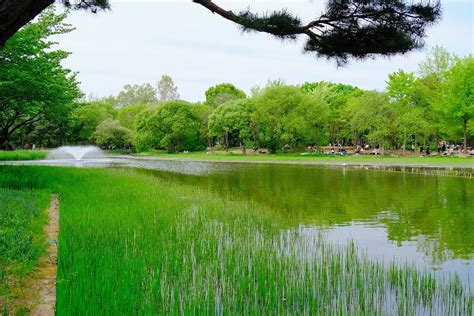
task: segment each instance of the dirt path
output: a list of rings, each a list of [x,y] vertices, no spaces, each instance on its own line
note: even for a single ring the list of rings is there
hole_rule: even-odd
[[[48,208],[49,222],[44,229],[47,236],[47,241],[49,245],[47,252],[40,258],[37,269],[33,273],[32,277],[24,284],[25,292],[25,299],[14,305],[20,306],[30,311],[29,315],[40,316],[46,316],[55,315],[56,293],[57,256],[58,252],[57,245],[59,225],[59,201],[57,196],[53,195],[51,201],[50,207]]]
[[[49,222],[45,229],[49,246],[47,253],[40,259],[39,270],[36,276],[38,276],[31,285],[34,291],[38,296],[38,303],[30,315],[38,316],[55,314],[56,294],[57,257],[58,253],[57,245],[59,226],[59,202],[58,197],[54,195],[51,200],[51,204],[48,210]]]

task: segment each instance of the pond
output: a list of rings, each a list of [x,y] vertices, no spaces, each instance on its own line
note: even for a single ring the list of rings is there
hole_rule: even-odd
[[[423,168],[371,167],[328,166],[244,163],[208,162],[146,159],[111,158],[106,160],[94,160],[82,162],[80,166],[96,166],[137,167],[167,181],[193,185],[231,199],[247,200],[269,209],[286,224],[282,229],[288,230],[295,229],[302,230],[309,236],[322,233],[333,243],[347,243],[353,240],[370,256],[388,263],[393,260],[412,263],[421,268],[433,269],[442,274],[456,271],[463,280],[474,286],[474,180],[470,170],[427,169]],[[33,164],[51,164],[51,162],[37,162]],[[55,165],[68,164],[55,161]]]
[[[474,181],[467,178],[357,169],[352,168],[294,165],[218,163],[166,162],[171,171],[151,171],[161,178],[197,186],[230,198],[247,199],[272,209],[275,215],[287,219],[288,229],[294,228],[306,230],[308,234],[323,232],[329,240],[339,243],[344,243],[353,240],[371,256],[387,262],[393,259],[412,262],[418,266],[447,272],[456,271],[464,279],[474,283]]]

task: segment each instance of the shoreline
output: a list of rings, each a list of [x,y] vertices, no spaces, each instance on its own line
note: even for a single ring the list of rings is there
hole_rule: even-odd
[[[261,164],[273,164],[296,165],[301,165],[349,167],[363,167],[384,168],[388,167],[399,168],[434,168],[451,170],[454,169],[470,169],[474,171],[474,158],[472,164],[435,163],[431,162],[424,163],[416,162],[410,162],[382,161],[378,162],[374,161],[367,161],[357,160],[351,161],[351,159],[333,161],[324,158],[282,159],[246,159],[243,155],[241,159],[222,157],[217,158],[210,156],[209,158],[199,157],[183,157],[169,156],[171,157],[146,155],[141,156],[135,155],[107,155],[106,158],[132,159],[148,161],[165,161],[188,162],[207,162]],[[397,159],[395,158],[381,158],[381,160],[386,159]]]

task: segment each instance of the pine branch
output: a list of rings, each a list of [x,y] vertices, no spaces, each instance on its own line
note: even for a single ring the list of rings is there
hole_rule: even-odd
[[[276,11],[262,15],[255,14],[248,10],[236,13],[224,9],[210,0],[192,0],[216,14],[239,25],[245,31],[253,31],[267,33],[281,39],[296,39],[300,34],[309,37],[303,51],[313,53],[318,56],[336,60],[339,65],[346,63],[349,58],[361,59],[373,57],[377,55],[388,56],[411,51],[423,46],[426,28],[439,20],[441,13],[441,9],[439,0],[433,2],[410,4],[406,4],[404,0],[329,0],[325,14],[310,22],[303,25],[300,19],[285,10]]]
[[[405,53],[423,47],[426,29],[440,19],[441,13],[440,0],[329,0],[324,14],[306,24],[302,23],[301,19],[285,10],[276,11],[260,15],[247,10],[235,13],[218,5],[211,0],[191,0],[195,3],[222,17],[239,25],[243,31],[249,32],[253,31],[268,33],[280,39],[295,39],[301,36],[305,36],[307,41],[304,47],[304,52],[313,53],[317,56],[335,60],[340,65],[346,63],[350,58],[357,59],[371,58],[377,55],[386,56]],[[55,0],[4,0],[0,5],[0,47],[22,26],[53,2]],[[56,0],[73,9],[86,9],[95,13],[100,9],[109,9],[109,0]]]

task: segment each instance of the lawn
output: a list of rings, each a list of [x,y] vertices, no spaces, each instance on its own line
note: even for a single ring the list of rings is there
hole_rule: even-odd
[[[353,244],[346,246],[334,246],[325,241],[323,237],[303,235],[291,219],[278,217],[272,210],[248,202],[204,192],[194,187],[170,183],[140,170],[118,169],[76,169],[30,166],[0,166],[0,188],[7,190],[20,190],[26,194],[38,192],[58,193],[61,202],[60,219],[57,300],[57,314],[100,315],[135,314],[147,315],[166,314],[353,314],[366,313],[413,314],[417,312],[433,312],[437,314],[466,314],[473,310],[473,297],[471,291],[454,276],[440,281],[431,272],[419,271],[408,265],[384,264],[370,260]]]
[[[15,151],[0,151],[0,161],[10,161],[31,160],[39,160],[44,159],[48,156],[48,151],[44,150],[34,150],[36,151],[28,150],[17,150]]]

